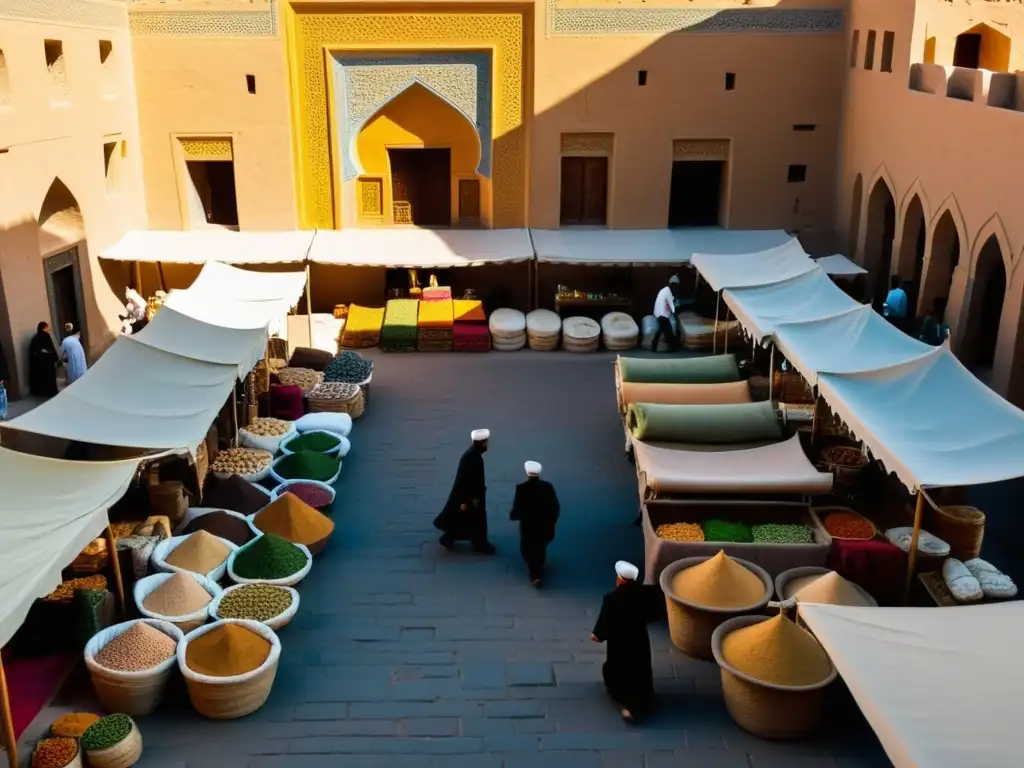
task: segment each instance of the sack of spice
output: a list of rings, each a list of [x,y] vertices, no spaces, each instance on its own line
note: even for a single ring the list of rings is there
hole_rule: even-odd
[[[180,572],[173,573],[160,573],[145,578],[137,582],[133,591],[134,601],[141,615],[147,618],[157,619],[172,622],[185,632],[205,623],[209,615],[209,608],[213,600],[221,594],[222,590],[216,583],[199,574]]]
[[[220,581],[224,574],[229,556],[238,548],[236,544],[201,530],[187,536],[177,536],[162,541],[155,547],[152,557],[153,564],[156,569],[163,572],[185,571],[200,574],[215,582]]]
[[[282,442],[292,437],[297,433],[293,422],[265,417],[254,419],[246,428],[239,429],[238,434],[239,446],[266,451],[272,454],[278,451]]]
[[[247,619],[260,622],[277,631],[286,625],[296,616],[300,602],[299,594],[294,588],[267,584],[241,584],[226,588],[222,593],[210,606],[210,616],[216,621],[223,619]]]
[[[294,586],[303,580],[312,568],[312,555],[307,547],[301,544],[294,544],[275,534],[269,533],[261,536],[234,552],[229,559],[227,571],[230,578],[236,583],[241,584],[262,583],[280,586]]]
[[[185,680],[193,707],[201,714],[212,719],[230,719],[244,716],[260,708],[269,696],[275,678],[282,647],[276,633],[264,624],[249,620],[225,619],[201,627],[189,633],[178,646],[177,653],[178,666]]]
[[[280,449],[283,454],[290,454],[306,450],[342,458],[347,456],[351,448],[350,441],[345,437],[326,430],[312,430],[290,437],[281,443]]]
[[[175,666],[177,645],[184,634],[179,628],[168,622],[151,619],[141,619],[121,623],[103,630],[90,639],[85,648],[84,659],[99,701],[107,711],[121,712],[136,716],[142,716],[152,711],[162,700],[166,686]]]
[[[92,713],[70,713],[59,717],[51,724],[50,732],[53,736],[75,738],[80,738],[87,728],[100,719],[99,715]]]
[[[74,593],[73,604],[75,616],[76,635],[82,645],[98,632],[114,623],[116,605],[112,593],[105,589],[100,590],[90,589],[88,590],[78,590]]]
[[[87,729],[80,741],[90,766],[94,768],[119,768],[137,763],[141,759],[143,746],[141,735],[132,718],[125,714],[121,713],[103,717]]]
[[[315,480],[332,485],[337,479],[341,469],[342,463],[340,459],[310,450],[300,450],[294,453],[281,456],[273,462],[270,468],[270,475],[278,483],[296,479]]]

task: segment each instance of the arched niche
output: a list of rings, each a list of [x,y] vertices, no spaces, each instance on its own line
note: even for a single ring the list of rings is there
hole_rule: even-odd
[[[848,254],[851,259],[856,259],[858,255],[858,238],[861,221],[863,190],[864,183],[862,174],[858,173],[855,178],[853,188],[851,204],[851,215],[849,224],[848,239]]]
[[[39,230],[39,248],[41,255],[48,256],[71,247],[84,240],[86,236],[83,216],[77,200],[73,194],[60,178],[54,178],[43,200],[37,219]]]
[[[916,306],[917,308],[924,265],[927,230],[924,208],[919,195],[914,194],[907,206],[904,216],[896,271],[902,278],[910,283],[908,287],[908,306],[912,315]]]
[[[864,248],[864,266],[871,274],[874,287],[873,298],[876,303],[883,300],[888,290],[896,216],[896,208],[893,193],[883,177],[875,182],[868,199],[866,230]]]
[[[985,377],[985,372],[990,372],[994,364],[999,338],[1000,323],[1007,286],[1007,276],[1002,249],[997,235],[993,234],[987,238],[978,254],[974,275],[974,283],[970,295],[963,341],[960,347],[960,355],[964,363]]]

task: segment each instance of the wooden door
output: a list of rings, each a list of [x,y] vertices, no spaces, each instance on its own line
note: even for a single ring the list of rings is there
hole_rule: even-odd
[[[450,149],[426,149],[417,151],[423,160],[420,164],[418,213],[414,205],[414,223],[421,226],[442,226],[446,227],[451,225],[451,192]]]
[[[607,204],[607,157],[563,157],[561,163],[561,213],[560,220],[562,225],[602,225],[606,224]]]

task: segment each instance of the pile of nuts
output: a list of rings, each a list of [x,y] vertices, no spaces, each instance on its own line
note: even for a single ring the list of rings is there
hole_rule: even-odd
[[[222,618],[248,619],[256,621],[267,621],[278,616],[288,609],[292,603],[292,596],[289,591],[276,586],[263,584],[250,584],[230,591],[224,595],[216,609],[217,615]]]
[[[232,448],[220,452],[210,468],[211,471],[228,474],[252,475],[267,469],[274,458],[270,452],[258,449],[240,448]]]
[[[43,599],[50,602],[65,602],[72,599],[76,590],[103,590],[107,589],[107,580],[105,576],[101,575],[94,575],[92,576],[77,578],[65,581],[52,592]]]
[[[140,621],[116,637],[95,655],[95,660],[98,665],[107,669],[122,672],[135,672],[151,669],[171,658],[175,653],[176,641],[162,632]]]
[[[859,449],[846,446],[832,446],[825,449],[822,453],[822,459],[826,462],[842,467],[855,468],[865,467],[869,461]]]
[[[322,373],[310,369],[294,367],[288,367],[275,372],[281,385],[294,386],[298,386],[305,391],[310,389],[319,384],[322,379]]]
[[[692,523],[671,523],[660,525],[656,530],[656,535],[660,538],[672,541],[681,542],[703,542],[705,538],[703,530],[700,524]]]
[[[255,419],[245,427],[246,431],[258,436],[273,437],[277,437],[287,434],[292,428],[292,422],[282,420],[268,417],[260,417]]]

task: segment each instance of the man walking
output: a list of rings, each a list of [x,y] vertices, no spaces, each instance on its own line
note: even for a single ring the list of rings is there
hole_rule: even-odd
[[[448,550],[454,549],[455,542],[469,540],[475,552],[491,555],[497,551],[488,540],[486,508],[486,488],[483,455],[488,449],[489,430],[479,429],[471,432],[472,445],[461,456],[453,486],[443,510],[434,520],[434,526],[443,532],[438,542]]]
[[[656,297],[653,314],[656,319],[658,327],[653,338],[652,351],[657,352],[662,335],[667,337],[671,352],[679,351],[679,341],[676,333],[671,323],[671,318],[675,316],[675,293],[680,282],[678,275],[673,275],[669,280],[667,285],[660,290]]]
[[[901,283],[901,278],[897,275],[892,275],[890,281],[890,288],[883,305],[883,315],[895,326],[901,330],[906,330],[906,320],[908,313],[908,299],[907,294]]]
[[[552,484],[540,478],[542,467],[538,462],[528,461],[523,465],[528,479],[516,486],[515,494],[510,519],[519,523],[520,531],[520,552],[527,565],[530,578],[534,587],[540,586],[546,559],[546,549],[553,539],[560,510],[560,505]]]

